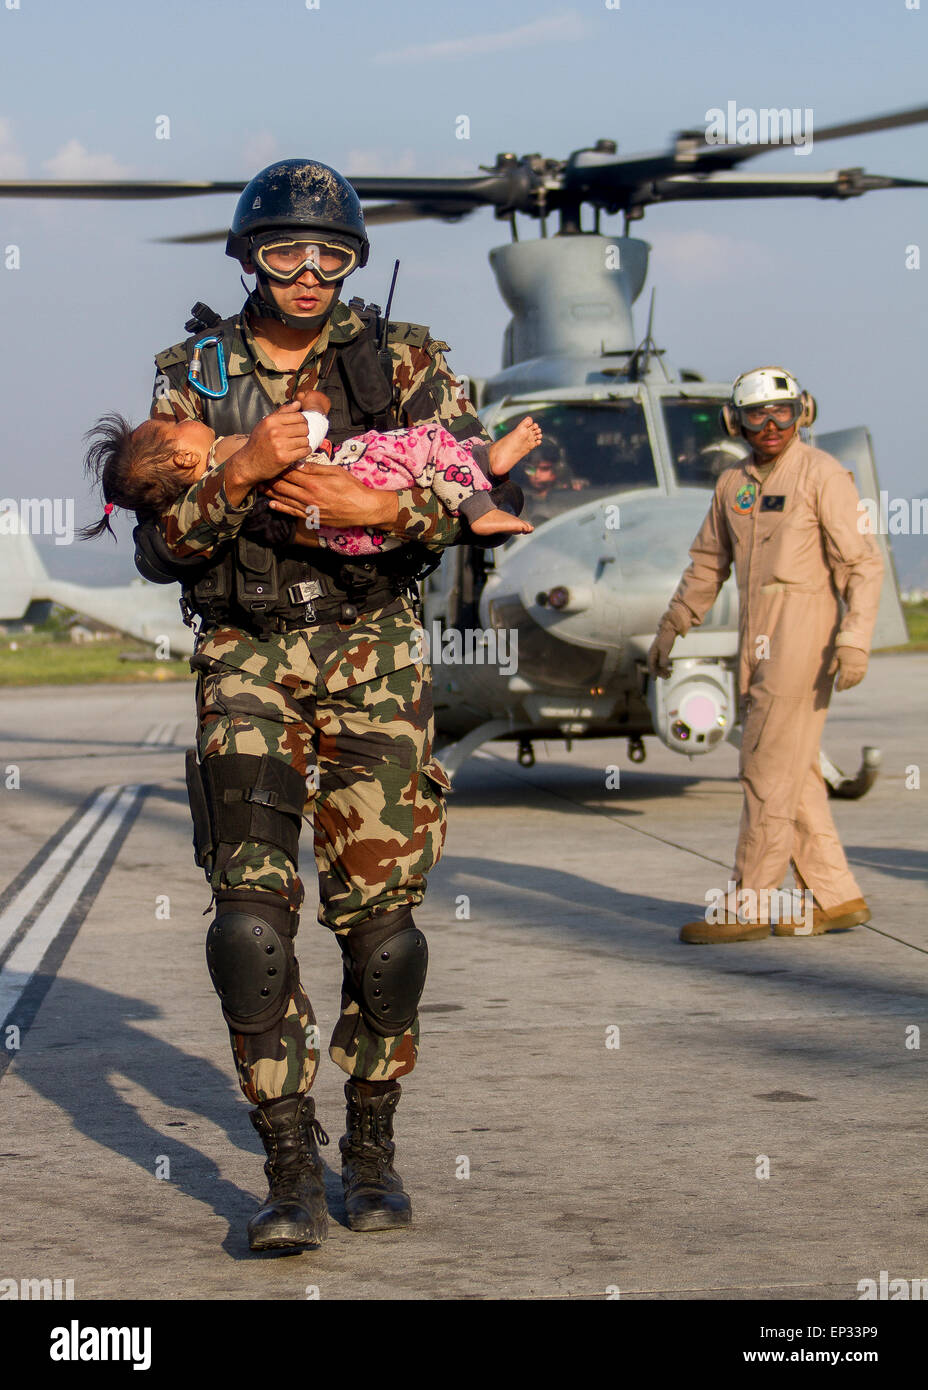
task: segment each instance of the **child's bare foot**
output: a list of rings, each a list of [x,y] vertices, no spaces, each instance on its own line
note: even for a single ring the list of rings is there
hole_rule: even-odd
[[[524,419],[512,430],[502,438],[494,442],[489,448],[489,461],[491,472],[496,476],[504,476],[523,458],[542,442],[542,428],[529,416]]]
[[[514,534],[529,533],[535,529],[532,525],[500,509],[491,509],[470,523],[472,532],[479,535],[491,535],[502,532]]]

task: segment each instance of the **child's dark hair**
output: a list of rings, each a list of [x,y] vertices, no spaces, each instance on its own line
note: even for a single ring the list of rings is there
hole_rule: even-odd
[[[142,422],[152,428],[133,427],[121,414],[113,413],[101,418],[85,436],[85,440],[93,440],[84,459],[85,472],[92,477],[106,504],[103,518],[80,529],[77,533],[80,539],[96,538],[106,529],[116,538],[109,520],[114,505],[135,511],[158,511],[175,500],[185,488],[183,478],[171,464],[176,447],[172,441],[163,439],[158,420]]]

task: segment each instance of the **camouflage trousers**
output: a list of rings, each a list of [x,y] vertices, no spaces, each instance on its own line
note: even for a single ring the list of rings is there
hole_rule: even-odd
[[[282,757],[307,780],[304,820],[313,825],[313,845],[319,882],[319,920],[342,939],[374,913],[421,902],[427,874],[439,858],[444,841],[446,774],[431,758],[432,700],[430,672],[419,663],[329,693],[320,677],[304,680],[290,669],[270,668],[277,680],[216,660],[194,660],[200,671],[197,688],[200,761],[232,753]],[[299,977],[282,1021],[263,1034],[229,1033],[243,1095],[253,1103],[310,1089],[319,1063],[320,1035],[311,1005]],[[357,1002],[343,985],[340,1012],[331,1037],[329,1055],[349,1076],[371,1080],[399,1078],[413,1070],[418,1052],[418,1018],[403,1034],[385,1038],[367,1026]],[[210,880],[213,890],[247,887],[283,897],[294,911],[303,903],[303,887],[295,864],[282,850],[265,842],[238,843],[217,862]]]

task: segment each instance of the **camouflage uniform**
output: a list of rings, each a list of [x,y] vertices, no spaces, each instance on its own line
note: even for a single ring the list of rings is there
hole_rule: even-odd
[[[191,664],[196,673],[200,761],[227,752],[282,757],[307,780],[304,818],[312,820],[320,895],[319,920],[342,938],[374,913],[422,901],[427,873],[440,856],[444,837],[446,774],[431,756],[433,721],[430,671],[418,659],[417,618],[409,598],[402,597],[346,626],[331,622],[261,639],[240,627],[212,626],[200,631]],[[253,1104],[310,1089],[319,1061],[319,1039],[312,1008],[302,986],[297,983],[281,1024],[259,1034],[230,1033],[241,1089]],[[423,407],[459,439],[483,430],[441,354],[446,347],[417,325],[391,325],[389,344],[403,424],[421,421]],[[227,503],[221,465],[210,471],[158,518],[164,538],[176,557],[210,556],[218,545],[235,536],[257,497],[253,491],[235,508]],[[316,385],[329,344],[354,338],[364,328],[360,316],[339,302],[299,371],[280,371],[262,354],[244,317],[226,364],[230,378],[253,370],[271,408]],[[343,989],[340,1012],[328,1053],[350,1077],[387,1081],[412,1071],[418,1051],[418,1020],[398,1036],[383,1037],[367,1026],[357,1002]],[[296,911],[304,898],[297,867],[280,848],[252,841],[240,844],[210,876],[213,890],[249,887],[281,896]],[[399,492],[398,533],[438,550],[457,538],[459,527],[431,494],[412,488]],[[201,398],[185,381],[186,358],[181,345],[158,355],[152,417],[202,418]]]

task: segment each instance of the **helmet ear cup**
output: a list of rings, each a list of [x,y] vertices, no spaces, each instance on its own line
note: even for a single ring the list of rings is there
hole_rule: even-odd
[[[720,412],[720,423],[729,437],[738,438],[741,434],[741,428],[737,410],[730,405],[730,402],[722,405]]]
[[[814,422],[817,416],[817,404],[814,398],[806,390],[801,393],[802,411],[798,420],[798,427],[802,428],[811,426]]]

